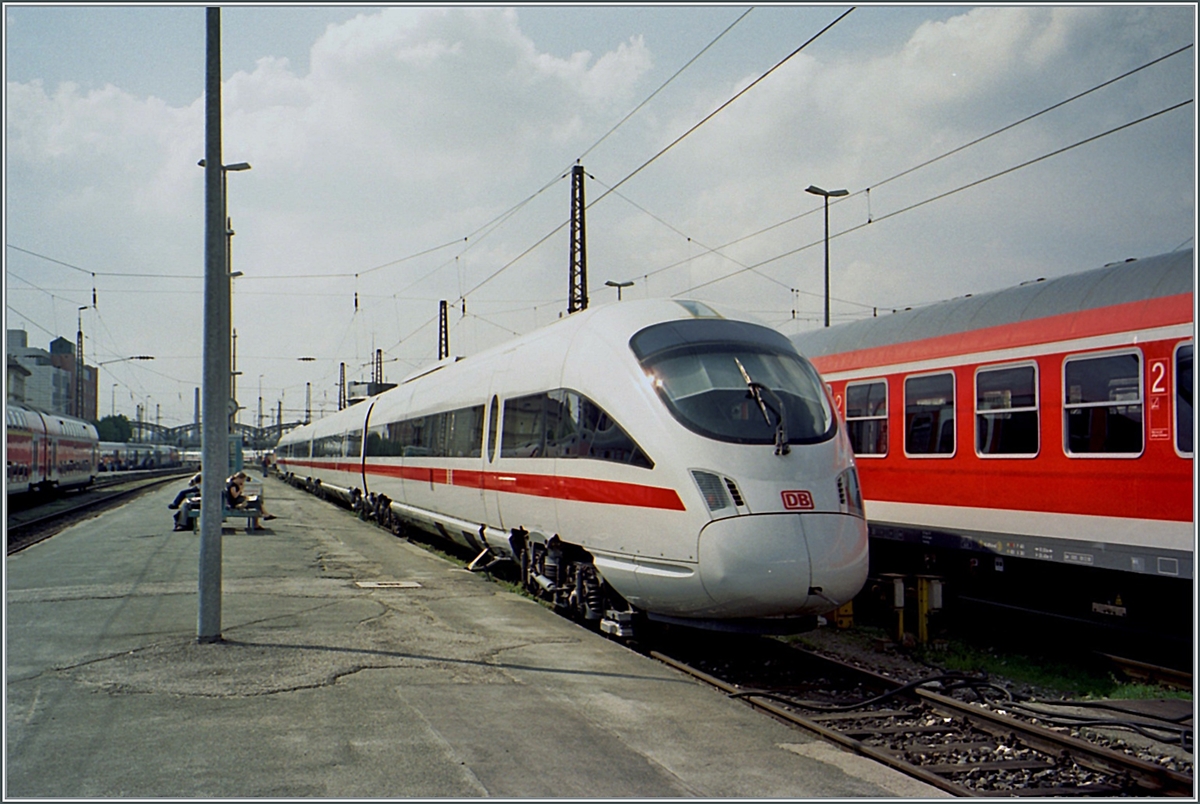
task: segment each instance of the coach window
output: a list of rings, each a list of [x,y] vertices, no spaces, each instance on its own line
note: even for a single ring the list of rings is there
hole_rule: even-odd
[[[504,404],[503,426],[501,436],[501,457],[509,458],[518,457],[541,457],[543,450],[543,426],[546,395],[542,393],[518,398],[507,399]]]
[[[1118,455],[1133,457],[1141,454],[1143,447],[1143,413],[1140,351],[1106,355],[1070,358],[1064,363],[1064,387],[1065,447],[1067,454],[1079,456]]]
[[[591,400],[574,391],[562,389],[547,394],[545,454],[549,457],[568,458],[585,458],[633,465],[648,469],[653,468],[653,463],[627,433],[602,409]]]
[[[346,457],[357,458],[361,458],[362,454],[362,441],[363,439],[362,430],[354,430],[346,433],[346,444],[345,451]]]
[[[877,456],[886,456],[888,451],[887,408],[887,382],[882,380],[868,382],[847,384],[845,391],[845,414],[848,433],[853,450],[856,455]]]
[[[442,413],[445,441],[444,457],[480,457],[482,447],[483,405]]]
[[[910,456],[929,455],[953,455],[955,451],[954,416],[954,374],[949,372],[940,374],[910,377],[905,380],[905,453]]]
[[[1039,423],[1036,369],[1033,365],[980,369],[976,375],[976,451],[980,456],[1035,457],[1039,450]]]
[[[1176,450],[1181,457],[1192,458],[1193,451],[1193,343],[1187,343],[1178,345],[1175,354],[1175,414]]]

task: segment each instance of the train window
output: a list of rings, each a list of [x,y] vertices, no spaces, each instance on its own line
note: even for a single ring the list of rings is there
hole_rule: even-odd
[[[367,433],[365,449],[365,455],[369,457],[395,457],[403,454],[403,446],[399,437],[399,422],[386,424],[379,424],[371,426]]]
[[[980,369],[976,374],[976,452],[982,456],[1029,457],[1039,452],[1039,422],[1036,367],[1031,365]]]
[[[477,458],[481,456],[484,405],[478,405],[441,414],[445,439],[445,447],[442,454],[447,457],[472,457]]]
[[[653,469],[653,463],[626,432],[593,402],[575,391],[560,389],[550,392],[506,400],[501,445],[501,457],[538,457],[583,458],[630,464]]]
[[[545,453],[547,457],[574,458],[588,458],[635,465],[645,468],[653,468],[653,463],[626,432],[610,418],[606,412],[589,399],[576,392],[564,389],[547,394],[546,413],[546,436]]]
[[[629,342],[669,411],[681,424],[700,435],[722,441],[745,444],[773,444],[777,434],[778,411],[765,418],[748,389],[747,379],[772,391],[762,396],[770,411],[782,400],[789,444],[810,444],[829,440],[836,433],[836,420],[817,371],[783,338],[763,327],[724,320],[697,319],[656,325],[642,330]]]
[[[938,374],[905,378],[905,453],[910,456],[927,455],[953,455],[955,451],[954,420],[955,416],[954,375],[950,372]]]
[[[343,436],[340,434],[318,438],[314,438],[312,444],[312,457],[344,457],[344,447]]]
[[[367,434],[366,455],[380,457],[396,456],[413,457],[480,457],[482,448],[483,404],[472,407],[421,416],[372,427]]]
[[[543,425],[546,394],[537,394],[529,396],[507,399],[504,404],[503,430],[501,436],[501,457],[509,458],[518,457],[542,457],[543,441]]]
[[[1192,458],[1193,447],[1193,343],[1186,343],[1177,347],[1175,354],[1175,416],[1176,450],[1182,456]]]
[[[845,416],[848,433],[853,450],[856,455],[868,455],[886,456],[888,451],[887,408],[887,382],[882,380],[867,382],[847,384],[845,391]]]
[[[1068,455],[1122,455],[1135,457],[1143,451],[1143,414],[1141,372],[1141,354],[1137,352],[1070,358],[1064,362],[1064,386],[1065,448]]]
[[[362,454],[362,443],[363,439],[362,430],[355,430],[347,433],[345,439],[345,454],[347,457],[360,458]]]

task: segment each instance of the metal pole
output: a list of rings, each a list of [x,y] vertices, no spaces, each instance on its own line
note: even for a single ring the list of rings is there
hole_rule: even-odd
[[[226,250],[222,157],[220,27],[220,8],[206,8],[206,34],[205,257],[203,358],[202,473],[198,594],[199,598],[197,640],[202,643],[221,641],[221,530],[225,472],[229,463],[230,338],[229,311],[230,282]]]
[[[830,325],[830,280],[829,257],[829,196],[825,194],[824,199],[825,237],[825,254],[824,277],[825,290],[824,295],[824,325],[827,329]]]

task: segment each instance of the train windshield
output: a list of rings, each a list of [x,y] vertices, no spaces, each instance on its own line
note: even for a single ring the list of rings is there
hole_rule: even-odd
[[[631,348],[654,382],[655,388],[673,415],[686,427],[704,436],[727,442],[754,444],[774,444],[780,431],[779,408],[783,408],[783,424],[788,444],[809,444],[828,440],[835,434],[836,422],[817,371],[794,348],[784,336],[762,326],[724,319],[708,318],[660,323],[640,331],[630,341]],[[769,389],[767,394],[754,394],[753,385]]]

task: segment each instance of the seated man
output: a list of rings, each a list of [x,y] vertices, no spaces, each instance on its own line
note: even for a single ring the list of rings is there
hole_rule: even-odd
[[[179,531],[192,529],[191,516],[192,511],[199,511],[201,504],[200,489],[196,487],[194,495],[189,497],[182,502],[175,515],[175,523],[174,530]]]
[[[181,503],[188,498],[194,496],[198,496],[200,493],[201,482],[202,478],[201,473],[197,473],[188,481],[188,487],[180,491],[172,503],[168,505],[168,508],[174,510],[179,508]]]

